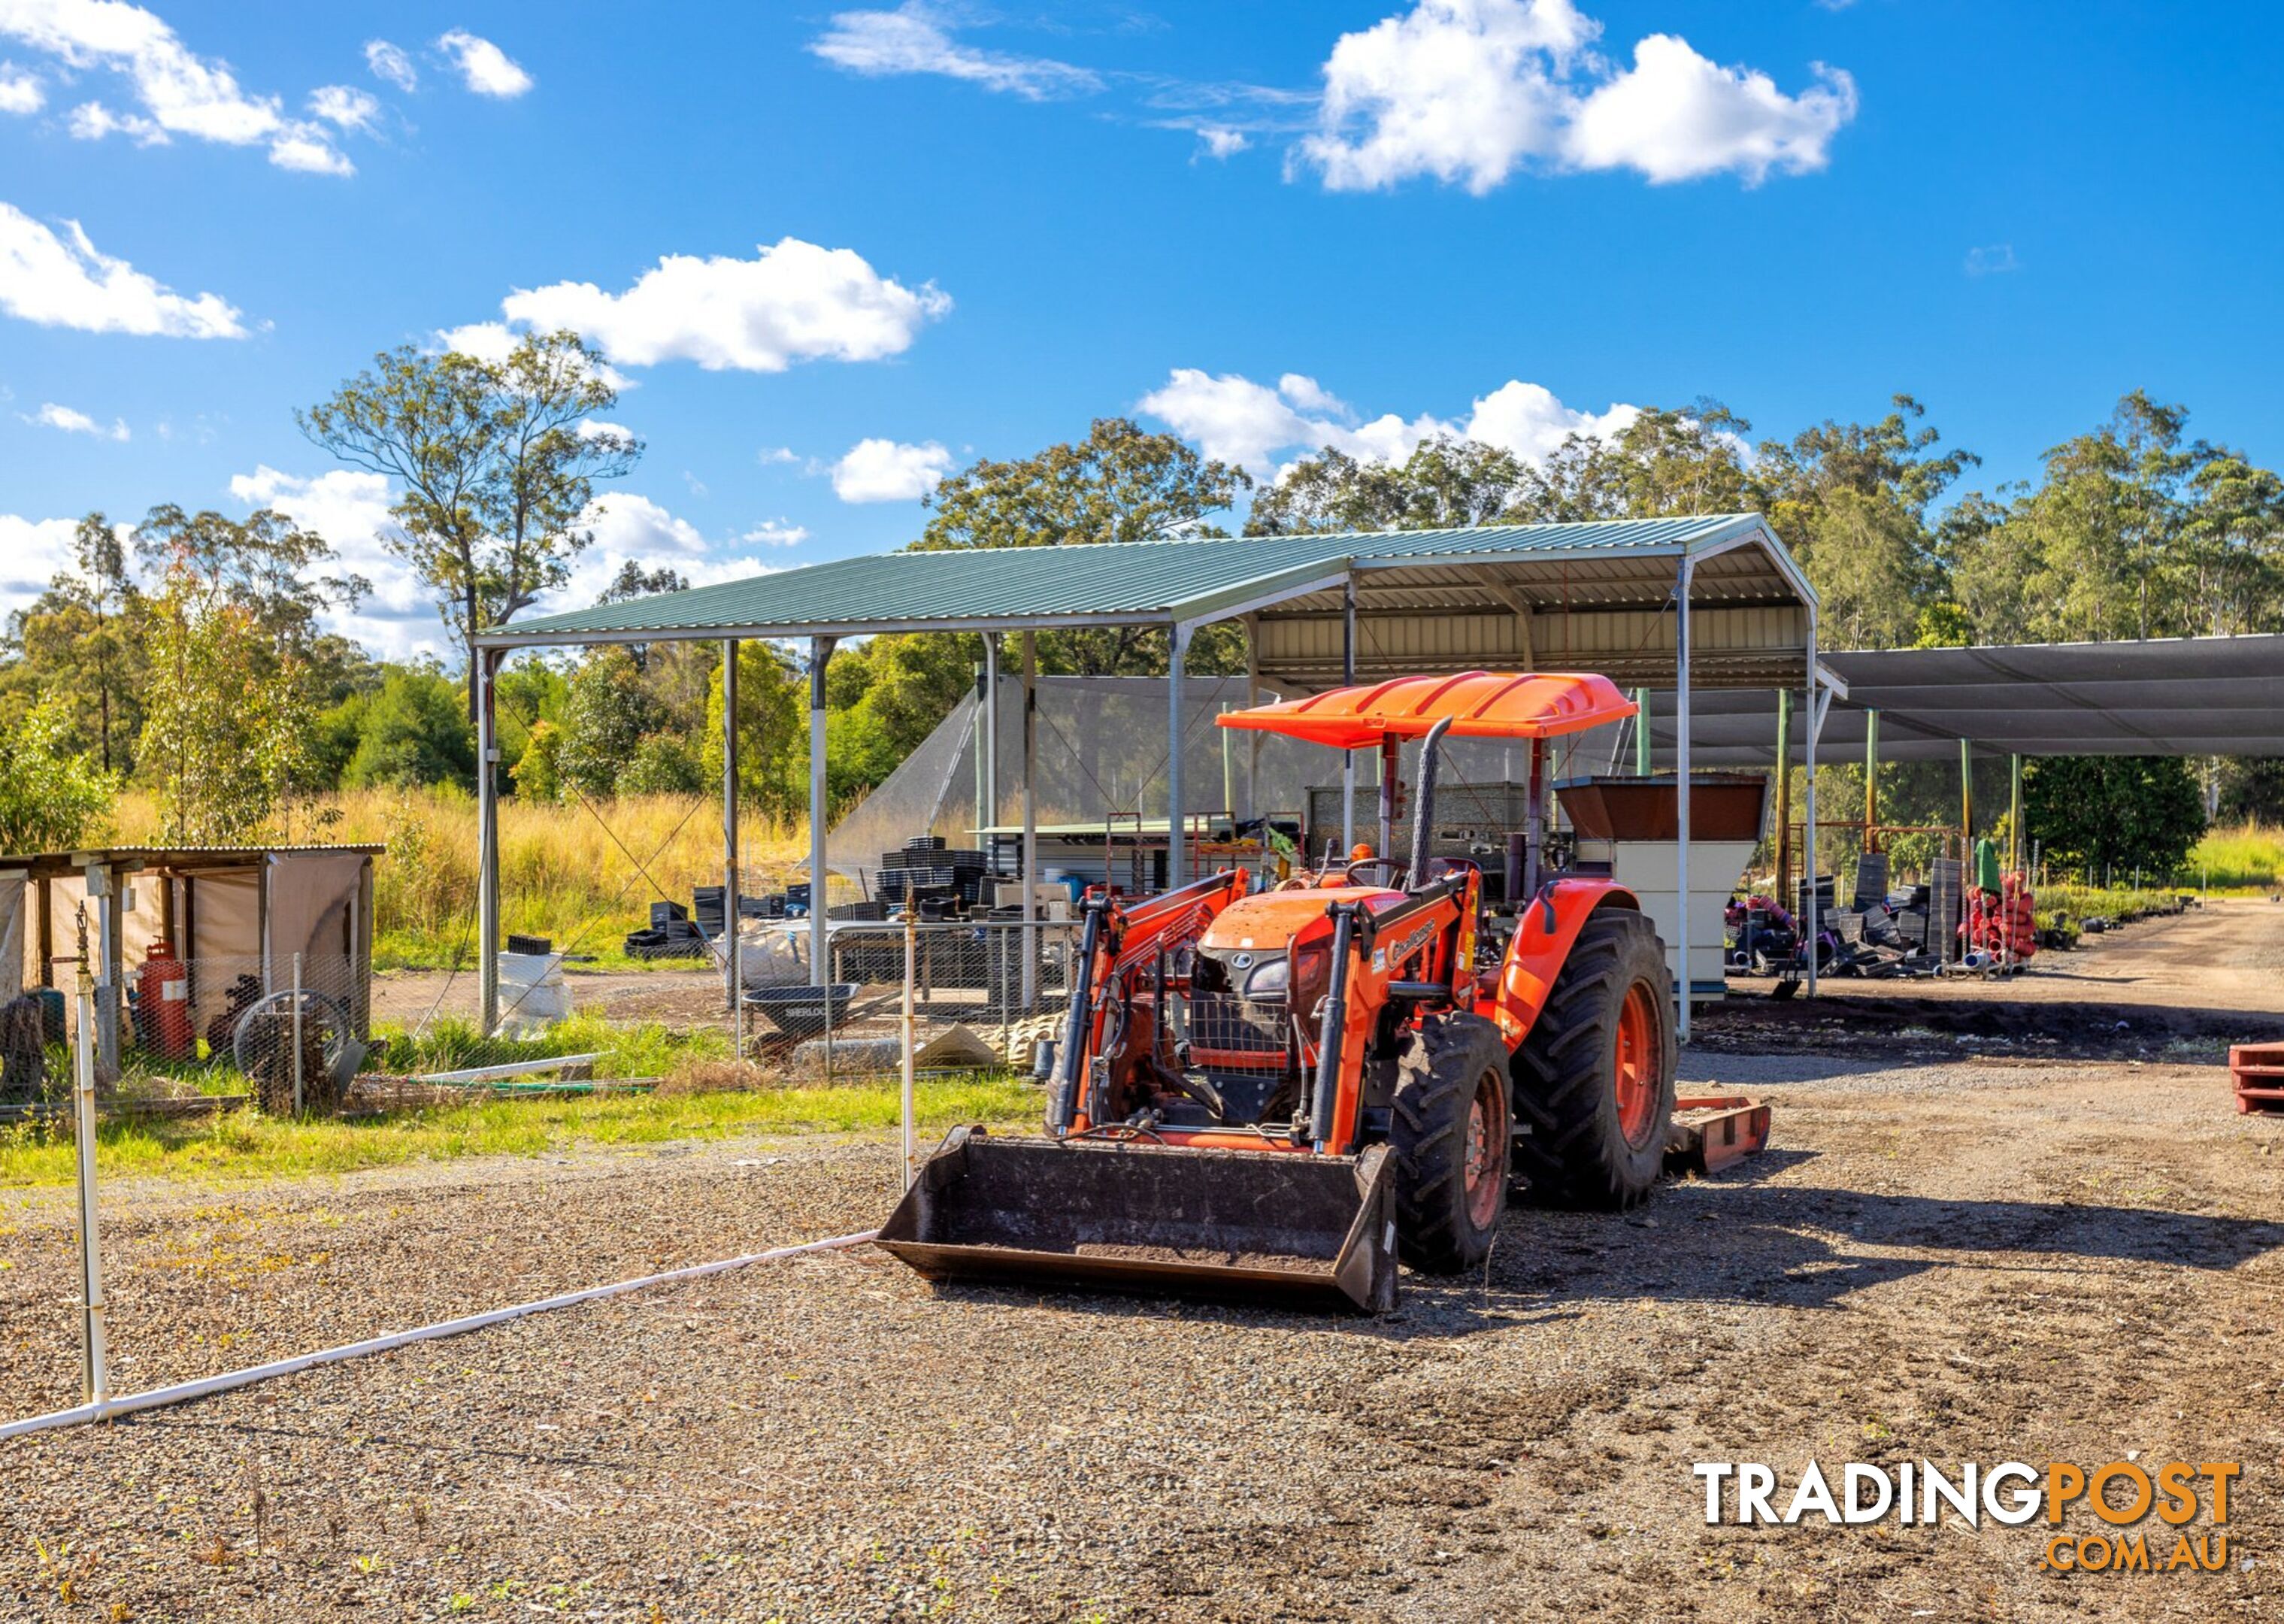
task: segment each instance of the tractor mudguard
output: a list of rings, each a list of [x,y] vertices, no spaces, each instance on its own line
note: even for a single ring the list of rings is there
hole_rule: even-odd
[[[1600,908],[1620,908],[1639,912],[1639,902],[1630,889],[1607,879],[1572,878],[1554,881],[1532,899],[1523,911],[1498,972],[1492,1011],[1510,1051],[1520,1044],[1534,1026],[1586,920]]]

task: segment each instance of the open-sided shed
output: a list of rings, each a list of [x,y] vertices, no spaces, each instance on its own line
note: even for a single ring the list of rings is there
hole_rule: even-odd
[[[122,1048],[127,987],[155,944],[162,943],[188,968],[184,985],[192,1030],[203,1033],[238,1000],[286,991],[298,966],[305,987],[335,1001],[356,1035],[367,1031],[372,935],[373,863],[381,846],[346,845],[320,847],[114,847],[0,857],[0,1005],[33,988],[68,988],[80,957],[82,917],[95,985],[98,1064],[115,1075]]]
[[[1036,633],[1068,627],[1157,627],[1169,634],[1167,808],[1172,873],[1181,871],[1188,803],[1182,767],[1183,680],[1190,641],[1201,626],[1235,621],[1246,629],[1249,676],[1298,691],[1408,672],[1444,673],[1486,668],[1594,670],[1628,685],[1672,689],[1686,709],[1698,689],[1817,687],[1815,593],[1759,515],[1735,514],[1643,520],[898,553],[849,559],[497,627],[480,636],[481,757],[499,760],[489,691],[500,661],[515,649],[680,640],[802,639],[808,644],[811,707],[811,875],[827,873],[824,674],[839,641],[882,632],[1015,633],[1027,692],[1036,673]],[[497,1017],[499,933],[496,783],[480,774],[481,984],[487,1027]],[[724,740],[725,874],[736,886],[735,730]],[[1684,730],[1678,891],[1688,894],[1687,728]],[[826,918],[813,911],[812,973],[825,976]],[[1030,784],[1036,744],[1027,724],[1021,746],[1022,782]],[[734,714],[735,659],[724,659],[725,716]],[[1026,836],[1025,871],[1036,875],[1036,841]],[[1026,794],[1024,824],[1033,828],[1036,809]]]

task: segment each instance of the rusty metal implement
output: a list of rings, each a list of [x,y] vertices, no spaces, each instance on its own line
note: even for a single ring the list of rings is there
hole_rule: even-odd
[[[1397,1278],[1392,1184],[1384,1144],[1351,1157],[1169,1147],[1145,1143],[993,1137],[979,1128],[957,1128],[930,1158],[880,1234],[877,1242],[930,1280],[1195,1295],[1295,1308],[1350,1308],[1377,1314],[1395,1307]]]

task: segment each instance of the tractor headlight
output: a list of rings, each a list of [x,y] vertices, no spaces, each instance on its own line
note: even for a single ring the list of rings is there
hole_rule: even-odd
[[[1284,999],[1288,992],[1290,975],[1290,962],[1284,955],[1261,957],[1246,976],[1241,995],[1248,999]]]

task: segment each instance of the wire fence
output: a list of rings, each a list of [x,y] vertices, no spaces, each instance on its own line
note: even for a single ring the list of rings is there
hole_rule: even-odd
[[[1018,917],[933,921],[840,921],[829,926],[827,974],[822,985],[785,975],[786,959],[773,956],[761,974],[747,973],[744,1001],[749,1055],[783,1064],[797,1079],[842,1081],[895,1074],[903,1065],[907,1008],[912,1025],[913,1063],[917,1071],[1033,1070],[1039,1042],[1052,1038],[1067,1009],[1081,937],[1076,922]]]
[[[312,953],[179,958],[153,951],[126,967],[120,984],[98,984],[89,1003],[87,1020],[102,1092],[157,1113],[174,1105],[180,1115],[243,1102],[276,1115],[324,1113],[338,1108],[373,1050],[368,981],[349,955]],[[60,992],[33,989],[0,1011],[0,1113],[20,1118],[55,1113],[68,1097],[71,1074],[66,1047],[76,1042],[82,1017]]]

